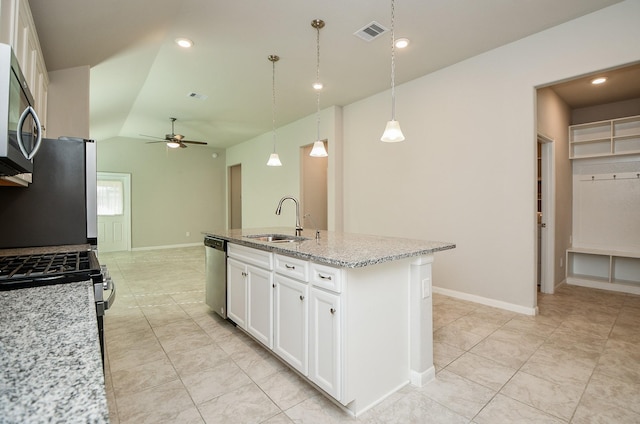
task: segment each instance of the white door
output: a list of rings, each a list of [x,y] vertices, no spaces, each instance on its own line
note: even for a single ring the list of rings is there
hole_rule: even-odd
[[[131,229],[130,194],[130,174],[97,172],[97,195],[98,251],[103,252],[126,251],[131,250]]]
[[[307,322],[308,314],[307,284],[302,283],[276,274],[274,280],[275,286],[275,314],[274,351],[297,370],[307,376],[308,366],[308,338]]]
[[[540,156],[539,160],[538,181],[539,186],[538,211],[539,215],[538,222],[538,247],[537,251],[538,261],[538,281],[540,285],[540,290],[542,293],[553,294],[555,284],[554,280],[555,234],[555,182],[553,140],[545,136],[538,134],[538,140]]]
[[[227,312],[228,318],[234,322],[240,328],[246,329],[247,305],[247,279],[246,264],[230,258],[227,261]]]
[[[248,265],[247,270],[248,277],[247,280],[248,304],[247,331],[263,344],[271,349],[273,348],[273,290],[272,286],[273,280],[272,273],[268,271]]]
[[[334,397],[340,400],[340,376],[341,372],[340,365],[340,316],[341,312],[339,295],[312,288],[310,292],[309,360],[309,378],[321,388]]]

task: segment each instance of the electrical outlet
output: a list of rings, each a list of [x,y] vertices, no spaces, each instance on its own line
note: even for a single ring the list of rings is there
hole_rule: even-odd
[[[186,237],[190,237],[190,233],[188,230],[186,233]]]

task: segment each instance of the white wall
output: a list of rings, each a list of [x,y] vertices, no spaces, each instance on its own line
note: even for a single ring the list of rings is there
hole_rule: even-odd
[[[243,228],[251,228],[281,226],[295,228],[295,209],[293,203],[283,206],[281,216],[274,215],[279,199],[286,195],[292,195],[300,199],[300,147],[314,142],[317,134],[316,125],[316,114],[278,128],[276,149],[283,164],[283,167],[267,167],[266,162],[273,149],[272,132],[267,133],[227,149],[226,156],[227,166],[242,164],[242,194]],[[320,137],[328,139],[329,162],[328,177],[328,219],[330,230],[341,227],[340,216],[342,204],[340,200],[341,182],[341,169],[338,164],[342,138],[340,123],[341,107],[331,107],[321,111],[320,120],[321,124]],[[311,223],[302,222],[303,227],[312,227]],[[300,210],[301,220],[304,211]]]
[[[397,87],[397,115],[407,139],[404,143],[388,145],[377,142],[388,116],[390,93],[383,93],[344,107],[344,210],[346,231],[451,241],[457,244],[456,250],[436,254],[433,285],[526,308],[535,308],[535,247],[536,158],[535,87],[640,59],[640,1],[630,0],[502,47]]]
[[[102,172],[119,172],[131,174],[132,228],[132,249],[201,243],[203,239],[201,232],[218,228],[224,228],[225,216],[225,158],[223,152],[216,158],[212,157],[213,149],[202,146],[192,146],[185,149],[168,149],[162,143],[149,144],[141,139],[117,138],[97,141],[98,151],[97,171]]]

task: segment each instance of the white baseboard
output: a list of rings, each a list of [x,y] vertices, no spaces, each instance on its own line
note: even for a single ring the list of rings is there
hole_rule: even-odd
[[[187,247],[204,246],[203,242],[198,242],[196,243],[181,244],[171,245],[156,246],[140,247],[133,248],[130,250],[134,251],[138,251],[155,250],[165,249],[182,248]]]
[[[435,293],[444,295],[459,299],[473,302],[514,312],[534,316],[538,314],[538,307],[528,307],[479,296],[457,291],[434,286],[433,287],[433,292]]]
[[[426,384],[434,380],[436,375],[435,368],[436,367],[432,366],[424,372],[419,372],[412,370],[410,372],[410,381],[412,385],[418,387],[422,387]]]

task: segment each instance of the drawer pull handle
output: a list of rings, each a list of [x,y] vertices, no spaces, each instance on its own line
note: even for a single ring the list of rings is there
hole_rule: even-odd
[[[302,302],[304,300],[304,296],[302,295],[299,296],[299,297]]]
[[[337,309],[331,308],[330,310],[331,314],[335,314],[336,310]]]
[[[287,264],[285,264],[285,267],[288,269],[295,269],[295,266],[291,266]]]
[[[320,279],[327,280],[331,281],[332,279],[332,277],[330,276],[325,276],[319,273],[318,275]]]

